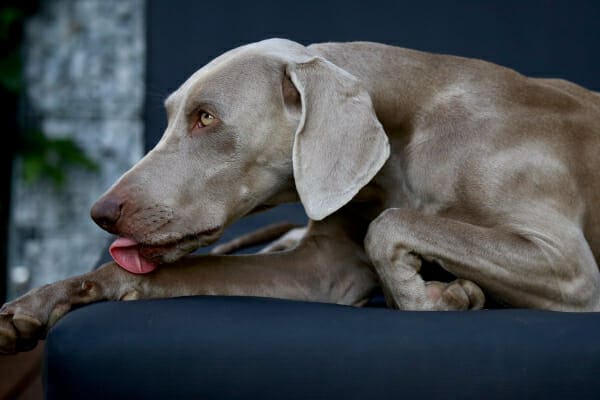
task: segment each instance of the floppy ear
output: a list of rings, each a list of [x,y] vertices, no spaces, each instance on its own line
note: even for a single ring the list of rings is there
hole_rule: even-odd
[[[308,216],[313,220],[321,220],[336,211],[350,201],[379,171],[389,156],[389,144],[382,126],[376,117],[370,97],[357,78],[340,68],[320,57],[316,57],[306,62],[290,65],[288,69],[288,75],[301,96],[302,115],[295,136],[293,150],[293,170],[297,192]]]

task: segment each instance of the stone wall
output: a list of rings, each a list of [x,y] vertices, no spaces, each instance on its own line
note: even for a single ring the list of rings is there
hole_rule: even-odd
[[[70,136],[101,166],[98,172],[75,170],[69,171],[66,186],[57,189],[50,181],[27,185],[21,181],[19,161],[15,165],[9,247],[9,275],[16,279],[9,286],[9,296],[14,296],[26,289],[91,270],[107,243],[108,235],[95,226],[89,216],[89,209],[95,199],[143,154],[143,120],[145,57],[145,0],[49,0],[44,2],[39,14],[33,17],[26,25],[25,60],[25,82],[27,89],[27,106],[41,123],[42,130],[50,137]]]

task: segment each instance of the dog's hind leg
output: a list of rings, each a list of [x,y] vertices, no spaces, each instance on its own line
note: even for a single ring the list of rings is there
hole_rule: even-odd
[[[217,245],[211,250],[211,254],[220,255],[230,254],[242,249],[267,243],[280,239],[292,230],[299,228],[299,225],[287,222],[279,222],[260,228],[256,230],[235,238],[227,242]]]

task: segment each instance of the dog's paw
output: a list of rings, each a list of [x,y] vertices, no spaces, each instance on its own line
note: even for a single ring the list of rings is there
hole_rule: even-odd
[[[37,343],[37,341],[45,336],[45,324],[36,311],[35,302],[36,304],[35,296],[30,295],[26,295],[5,305],[0,309],[0,354],[12,354],[17,352],[31,350]]]
[[[52,326],[71,309],[72,305],[85,303],[97,296],[98,285],[87,280],[79,281],[71,279],[40,287],[31,291],[19,298],[4,305],[0,310],[0,354],[11,354],[32,349],[36,346],[37,342],[45,337],[48,330]]]
[[[458,279],[449,283],[438,282],[432,281],[427,283],[426,287],[427,295],[433,302],[435,310],[477,310],[482,309],[485,303],[485,296],[482,290],[476,284],[471,281],[462,279]]]

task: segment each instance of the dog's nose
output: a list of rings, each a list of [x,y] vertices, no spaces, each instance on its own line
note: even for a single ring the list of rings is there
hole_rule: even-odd
[[[116,224],[120,217],[123,204],[123,201],[113,196],[104,196],[94,204],[91,210],[91,217],[101,228],[111,233],[117,234]]]

